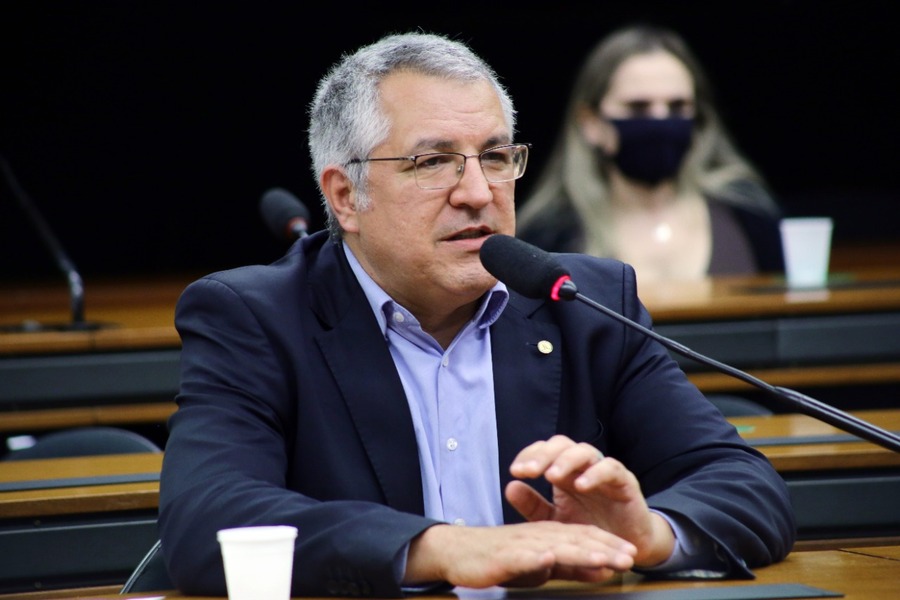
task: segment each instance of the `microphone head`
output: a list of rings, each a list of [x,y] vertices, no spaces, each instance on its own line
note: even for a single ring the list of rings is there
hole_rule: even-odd
[[[568,279],[568,273],[554,255],[515,237],[495,233],[485,240],[480,251],[480,259],[486,270],[511,289],[529,298],[553,298],[561,283],[561,280]]]
[[[262,195],[259,208],[261,216],[268,227],[276,237],[293,241],[297,236],[294,229],[294,224],[299,218],[303,223],[304,229],[310,218],[310,214],[306,206],[297,198],[285,189],[279,188],[272,188]]]

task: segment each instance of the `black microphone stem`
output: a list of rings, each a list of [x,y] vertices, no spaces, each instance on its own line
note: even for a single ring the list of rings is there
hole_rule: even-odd
[[[596,309],[625,325],[659,342],[668,349],[734,377],[760,389],[791,407],[840,429],[894,451],[900,452],[900,436],[879,427],[813,398],[794,390],[769,384],[745,372],[696,352],[677,342],[668,338],[629,319],[579,293],[571,282],[566,282],[561,286],[559,295],[562,299],[569,300],[575,299]]]
[[[6,180],[15,198],[30,220],[49,249],[60,270],[66,275],[70,292],[70,301],[73,325],[76,329],[85,325],[84,297],[84,291],[82,279],[77,269],[64,250],[47,223],[34,204],[19,184],[5,158],[0,155],[0,163]]]

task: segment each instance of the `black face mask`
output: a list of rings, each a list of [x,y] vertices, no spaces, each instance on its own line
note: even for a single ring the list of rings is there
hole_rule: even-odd
[[[665,119],[647,118],[609,119],[617,131],[619,138],[619,149],[617,154],[611,158],[626,177],[641,182],[652,185],[675,177],[691,144],[693,128],[693,120],[688,118],[669,118]]]

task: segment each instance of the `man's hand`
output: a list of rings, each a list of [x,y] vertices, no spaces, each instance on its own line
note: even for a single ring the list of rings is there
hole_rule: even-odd
[[[537,586],[552,578],[591,582],[605,581],[616,573],[629,570],[633,565],[634,546],[614,535],[590,525],[567,524],[548,521],[491,527],[470,527],[451,525],[435,525],[414,539],[410,546],[404,583],[409,584],[443,581],[459,586],[481,588],[497,585],[516,586]]]
[[[511,466],[512,475],[523,480],[544,476],[553,486],[553,502],[549,503],[535,490],[522,481],[511,481],[506,490],[507,500],[529,521],[552,521],[593,525],[633,543],[637,549],[635,566],[649,567],[661,563],[669,557],[674,547],[674,534],[665,519],[649,510],[636,477],[617,460],[604,456],[594,447],[585,443],[578,444],[564,436],[554,436],[548,440],[534,443],[521,451]]]

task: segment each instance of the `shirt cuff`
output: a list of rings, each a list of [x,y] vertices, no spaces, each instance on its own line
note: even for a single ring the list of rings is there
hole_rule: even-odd
[[[674,534],[675,542],[672,553],[665,561],[652,567],[640,568],[640,571],[648,573],[664,573],[679,577],[716,578],[724,577],[727,573],[727,566],[718,558],[714,541],[701,533],[695,525],[658,510],[651,509],[651,511],[663,517],[670,525]]]

